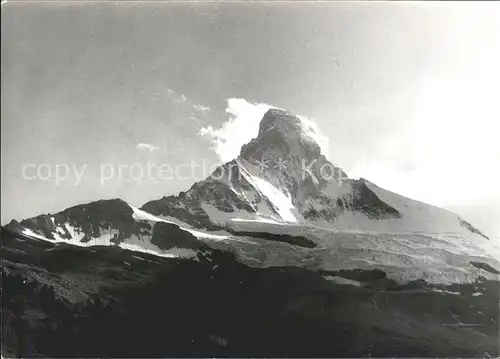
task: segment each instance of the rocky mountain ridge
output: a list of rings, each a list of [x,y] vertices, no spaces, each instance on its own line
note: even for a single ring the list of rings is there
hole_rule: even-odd
[[[134,243],[151,239],[157,222],[168,222],[173,219],[188,227],[207,231],[262,232],[263,223],[280,231],[287,225],[298,227],[311,225],[343,230],[365,230],[471,234],[487,238],[484,234],[469,223],[448,211],[408,199],[380,188],[365,179],[350,179],[344,171],[327,160],[321,152],[320,146],[307,134],[300,119],[286,110],[271,109],[264,116],[260,124],[258,136],[242,147],[239,157],[220,166],[205,180],[195,183],[187,191],[145,203],[140,209],[136,209],[119,199],[103,200],[72,207],[52,215],[42,215],[19,222],[13,221],[8,224],[9,228],[51,240],[64,240],[83,243],[102,238],[111,244],[120,244],[132,238]]]

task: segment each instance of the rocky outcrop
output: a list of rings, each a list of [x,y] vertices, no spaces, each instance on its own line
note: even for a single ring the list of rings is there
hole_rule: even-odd
[[[159,247],[160,249],[167,250],[174,248],[181,248],[197,250],[208,247],[189,232],[182,229],[178,226],[174,224],[162,222],[159,222],[154,225],[151,243]]]
[[[473,226],[468,222],[457,216],[458,220],[462,226],[472,233],[475,233],[489,240],[489,237],[488,237],[483,233],[479,230]]]
[[[143,229],[150,229],[149,225],[142,223],[137,223],[133,217],[133,211],[127,203],[120,199],[111,199],[109,200],[101,200],[72,207],[52,215],[46,214],[21,221],[20,226],[31,230],[49,239],[53,239],[61,238],[70,240],[76,235],[79,237],[81,242],[87,242],[94,238],[99,238],[103,232],[115,232],[113,240],[117,243],[121,242],[124,238],[128,238],[133,235],[140,236]]]

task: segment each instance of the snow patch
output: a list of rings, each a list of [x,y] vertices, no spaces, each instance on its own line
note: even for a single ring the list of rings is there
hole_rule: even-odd
[[[456,295],[461,295],[461,293],[460,292],[456,292],[444,290],[439,290],[435,289],[431,291],[445,294]]]
[[[211,234],[181,226],[180,224],[173,221],[161,218],[139,209],[129,204],[128,204],[134,212],[133,217],[136,220],[143,221],[158,222],[162,222],[172,224],[177,226],[183,230],[188,232],[192,234],[198,238],[207,238],[217,240],[227,239],[229,237],[225,235],[215,234]]]
[[[361,282],[337,276],[326,276],[322,277],[337,284],[344,285],[349,285],[357,287],[361,287],[362,286]]]
[[[24,234],[28,236],[43,240],[51,242],[55,242],[54,241],[47,238],[43,236],[36,233],[30,229],[28,228],[24,228],[22,232]]]
[[[155,216],[149,213],[139,209],[127,203],[129,206],[133,211],[134,212],[132,216],[136,221],[143,221],[141,220],[156,222],[161,222],[172,223],[165,220]]]
[[[124,242],[119,244],[119,247],[123,249],[150,254],[157,256],[169,258],[174,258],[179,256],[172,252],[167,253],[163,252],[158,248],[152,248],[145,246],[141,246],[140,244],[132,243],[126,243]]]
[[[256,217],[258,218],[232,218],[231,221],[236,222],[242,222],[257,223],[255,224],[261,223],[265,223],[279,225],[284,225],[284,223],[273,220],[273,219],[261,217]]]
[[[292,202],[291,196],[287,193],[289,195],[285,195],[284,193],[267,181],[255,176],[250,175],[253,182],[257,190],[270,200],[282,219],[287,222],[298,222],[298,221],[293,212],[295,208]]]

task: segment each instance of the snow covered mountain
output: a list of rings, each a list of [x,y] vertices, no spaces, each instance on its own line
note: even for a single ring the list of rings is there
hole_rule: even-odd
[[[483,242],[488,238],[472,225],[449,211],[406,198],[383,189],[364,179],[349,179],[346,173],[329,162],[321,152],[319,145],[307,134],[300,119],[287,111],[272,109],[265,114],[260,124],[258,136],[243,147],[238,158],[219,167],[206,179],[193,185],[188,191],[146,203],[140,210],[119,199],[98,201],[73,207],[52,215],[48,214],[7,224],[8,228],[28,237],[56,242],[66,242],[80,246],[103,245],[115,245],[134,250],[150,252],[165,256],[194,256],[196,251],[204,246],[203,239],[223,240],[232,235],[264,237],[273,235],[301,237],[272,237],[275,240],[312,247],[319,242],[311,233],[318,229],[348,232],[390,234],[429,234],[435,237],[451,235],[465,236]]]
[[[183,228],[174,223],[160,219],[142,211],[119,199],[102,200],[72,207],[55,214],[45,214],[18,222],[13,220],[6,227],[7,229],[28,237],[35,239],[58,243],[62,242],[84,247],[100,245],[109,246],[118,246],[122,248],[167,257],[191,257],[196,255],[196,251],[205,247],[197,238],[205,236],[214,236]]]
[[[210,229],[229,228],[240,230],[249,230],[264,226],[269,230],[283,227],[311,225],[342,230],[473,234],[487,238],[484,234],[465,221],[449,211],[406,198],[383,189],[364,179],[349,179],[345,172],[328,161],[321,153],[320,147],[306,132],[300,119],[287,111],[272,108],[264,116],[260,124],[258,137],[242,147],[238,158],[221,166],[205,180],[194,184],[188,191],[146,203],[141,209],[158,216],[178,218],[194,227]]]
[[[350,179],[345,172],[330,163],[321,152],[319,145],[308,135],[300,119],[287,111],[273,109],[268,111],[261,121],[258,136],[243,147],[238,158],[219,167],[206,179],[196,183],[188,190],[179,194],[148,202],[139,209],[119,199],[99,201],[76,206],[55,214],[47,214],[7,224],[7,229],[28,238],[58,243],[64,242],[80,246],[115,246],[165,257],[195,257],[207,248],[230,250],[236,253],[239,261],[252,267],[294,266],[317,270],[337,270],[343,268],[384,269],[392,279],[403,281],[423,278],[435,282],[471,281],[482,275],[496,275],[476,273],[471,260],[486,263],[494,268],[500,266],[500,246],[470,224],[450,211],[412,200],[383,189],[364,179]]]

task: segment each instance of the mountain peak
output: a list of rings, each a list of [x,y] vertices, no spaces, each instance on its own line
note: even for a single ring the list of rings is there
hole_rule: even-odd
[[[260,121],[258,137],[266,136],[277,137],[282,137],[286,139],[300,139],[306,142],[311,142],[317,145],[316,141],[310,136],[307,127],[299,117],[286,110],[273,108],[268,110]]]
[[[314,159],[318,158],[321,152],[320,146],[307,133],[300,118],[286,110],[273,108],[268,110],[264,115],[260,123],[258,136],[250,142],[242,147],[240,155],[245,158],[267,155],[273,156],[283,156],[294,155],[306,159]]]
[[[302,133],[302,125],[300,119],[288,111],[280,109],[269,109],[265,114],[262,119],[260,123],[259,130],[259,135],[271,131],[275,131],[280,132],[285,135],[296,135]]]

